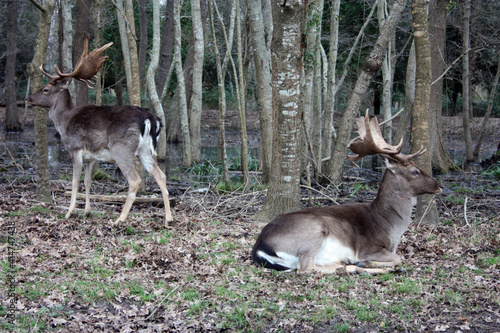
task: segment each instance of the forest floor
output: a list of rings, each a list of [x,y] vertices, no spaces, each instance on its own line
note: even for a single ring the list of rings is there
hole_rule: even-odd
[[[263,225],[251,219],[264,203],[265,191],[220,193],[214,186],[213,175],[202,177],[187,173],[168,180],[175,220],[166,228],[163,223],[164,208],[156,203],[135,204],[126,223],[113,224],[122,207],[122,203],[92,202],[93,214],[85,217],[80,206],[76,216],[66,220],[64,214],[69,204],[70,172],[59,170],[52,182],[53,201],[47,204],[36,200],[33,168],[28,165],[18,165],[0,148],[0,277],[2,284],[0,291],[0,331],[27,332],[202,332],[210,331],[287,332],[500,332],[500,165],[475,173],[455,173],[436,177],[444,185],[444,191],[435,197],[440,217],[439,224],[431,226],[415,222],[403,236],[397,252],[403,259],[402,270],[375,276],[361,275],[277,272],[261,268],[252,263],[250,251]],[[311,195],[303,188],[302,206],[350,202],[370,202],[376,194],[380,174],[367,169],[349,168],[340,187],[315,185]],[[94,194],[126,193],[127,187],[121,176],[93,181]],[[146,182],[146,193],[159,195],[159,189],[149,177]],[[253,183],[260,183],[257,174]]]

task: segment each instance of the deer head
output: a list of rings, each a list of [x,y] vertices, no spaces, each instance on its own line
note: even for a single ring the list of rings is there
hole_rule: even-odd
[[[43,107],[52,107],[57,102],[63,102],[67,103],[67,108],[72,108],[71,100],[68,96],[67,85],[72,78],[86,83],[88,87],[92,88],[93,83],[91,80],[99,71],[102,64],[108,57],[101,55],[106,49],[113,45],[113,41],[88,53],[89,43],[88,37],[85,35],[84,44],[84,50],[75,67],[74,72],[65,74],[61,72],[56,64],[54,67],[57,75],[52,75],[46,72],[43,68],[43,63],[40,67],[40,71],[49,79],[49,83],[37,92],[28,97],[27,102],[31,104]]]

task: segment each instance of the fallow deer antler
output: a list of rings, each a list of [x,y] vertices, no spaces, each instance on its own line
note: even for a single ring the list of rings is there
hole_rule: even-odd
[[[396,155],[400,153],[403,145],[403,138],[397,146],[393,146],[386,143],[381,133],[377,118],[375,117],[370,118],[367,111],[364,118],[360,117],[356,119],[356,124],[358,128],[358,132],[359,136],[350,141],[348,148],[358,155],[349,155],[345,158],[353,162],[358,160],[367,155],[380,154]]]
[[[54,66],[57,74],[61,77],[72,77],[87,84],[90,89],[94,83],[90,81],[99,70],[102,64],[108,57],[106,56],[102,56],[102,53],[108,48],[113,45],[113,41],[103,46],[88,53],[89,49],[89,41],[87,36],[85,36],[84,41],[84,49],[82,54],[77,63],[73,72],[65,74],[61,72],[57,65]]]

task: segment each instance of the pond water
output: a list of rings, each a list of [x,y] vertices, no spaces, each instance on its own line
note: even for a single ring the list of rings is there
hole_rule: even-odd
[[[13,158],[9,157],[9,151],[14,157],[17,163],[25,168],[33,168],[34,164],[34,152],[35,148],[34,143],[35,139],[32,127],[27,127],[24,132],[16,133],[5,133],[2,128],[0,132],[3,139],[3,143],[0,147],[0,158],[6,163]],[[48,148],[50,173],[54,175],[62,172],[67,173],[71,173],[71,163],[68,152],[64,148],[58,137],[54,127],[48,127]],[[183,172],[182,163],[182,143],[167,143],[167,157],[165,162],[161,164],[167,176],[172,176]],[[203,138],[201,151],[202,161],[209,160],[213,162],[217,160],[217,131],[204,129],[202,133]],[[465,149],[463,139],[459,136],[444,138],[447,150],[453,160],[457,165],[461,165],[465,157]],[[227,151],[229,161],[235,163],[240,160],[240,143],[239,132],[227,132],[227,138],[228,146]],[[250,144],[249,153],[252,158],[258,159],[258,152],[259,136],[258,132],[248,132]],[[484,159],[490,158],[496,152],[496,145],[492,144],[491,140],[485,140],[480,157]],[[364,158],[362,167],[370,168],[371,163],[370,159]]]
[[[12,159],[9,155],[11,154],[16,159],[16,163],[26,168],[32,168],[34,165],[35,155],[35,135],[32,127],[28,127],[22,132],[17,133],[0,131],[3,139],[3,143],[0,147],[0,158],[7,162]],[[48,127],[47,133],[48,143],[48,153],[50,173],[55,174],[65,171],[71,172],[72,168],[72,164],[69,154],[66,150],[58,137],[58,133],[54,127]],[[182,160],[182,143],[175,143],[169,142],[167,145],[167,156],[165,161],[160,164],[167,176],[183,173]],[[205,130],[202,135],[204,138],[202,143],[201,154],[202,161],[209,160],[213,162],[217,161],[217,153],[218,149],[216,145],[217,131]],[[239,133],[226,133],[228,140],[227,149],[228,161],[235,163],[240,160],[240,142]],[[249,141],[254,143],[249,149],[249,154],[253,159],[258,159],[258,149],[255,144],[258,133],[248,132]]]

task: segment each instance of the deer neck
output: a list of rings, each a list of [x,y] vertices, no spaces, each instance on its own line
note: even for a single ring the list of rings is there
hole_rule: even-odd
[[[406,182],[399,180],[392,172],[387,170],[384,175],[380,184],[379,190],[376,198],[370,205],[373,217],[381,229],[385,231],[391,241],[391,246],[390,250],[394,252],[402,236],[411,222],[411,216],[412,210],[416,202],[416,197],[405,184]]]
[[[75,109],[71,96],[68,90],[64,89],[57,95],[53,104],[48,113],[50,119],[53,121],[56,128],[62,136],[65,129],[70,119],[71,110]]]

